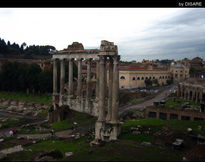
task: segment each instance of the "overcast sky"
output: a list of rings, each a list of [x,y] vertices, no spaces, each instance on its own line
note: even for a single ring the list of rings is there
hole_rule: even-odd
[[[117,46],[122,60],[135,60],[140,61],[143,59],[182,59],[186,57],[190,59],[197,56],[201,57],[205,60],[205,8],[0,8],[0,37],[6,41],[15,42],[20,45],[25,42],[29,45],[50,45],[55,46],[57,50],[63,49],[73,42],[77,41],[83,44],[85,48],[99,48],[101,40],[106,40],[114,42]]]

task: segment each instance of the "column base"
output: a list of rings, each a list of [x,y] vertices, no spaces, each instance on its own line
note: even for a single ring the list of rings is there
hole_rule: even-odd
[[[53,93],[52,99],[52,103],[54,107],[54,110],[56,108],[56,104],[59,105],[59,98],[60,100],[59,95],[58,93]]]
[[[118,121],[118,123],[112,123],[104,121],[97,121],[95,127],[95,139],[97,140],[108,141],[106,142],[110,141],[117,140],[118,135],[119,136],[121,129],[121,125]]]

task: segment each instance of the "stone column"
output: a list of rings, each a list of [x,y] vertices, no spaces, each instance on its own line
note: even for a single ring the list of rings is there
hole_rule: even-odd
[[[104,71],[105,75],[104,73],[105,79],[104,78],[105,81],[105,85],[104,83],[105,91],[105,98],[109,97],[108,96],[107,91],[107,56],[105,56],[105,69],[104,67],[105,70]],[[105,101],[107,101],[106,99]]]
[[[100,71],[99,60],[96,60],[96,92],[95,90],[96,95],[96,99],[100,98],[99,97],[99,79]]]
[[[60,72],[61,70],[60,77],[60,95],[63,95],[64,91],[65,77],[65,65],[64,60],[61,60],[61,68]]]
[[[191,100],[194,101],[195,91],[193,88],[192,92],[192,96]]]
[[[183,94],[184,92],[185,94],[184,89],[181,85],[181,98],[185,99],[184,98]]]
[[[113,65],[114,63],[113,70],[113,80],[112,95],[112,112],[111,123],[118,123],[118,115],[119,99],[119,62],[120,56],[118,55],[116,56],[114,56],[113,59],[114,60]]]
[[[105,56],[99,56],[100,58],[99,67],[100,65],[99,69],[100,67],[99,71],[100,69],[99,82],[99,94],[98,109],[99,107],[98,111],[99,109],[98,117],[98,121],[104,121],[105,119],[105,71],[104,73],[105,69]]]
[[[53,106],[55,111],[56,109],[56,104],[57,100],[56,102],[58,94],[57,89],[57,61],[55,58],[53,61],[53,100],[52,98],[53,102]]]
[[[86,95],[89,99],[91,95],[90,89],[91,91],[91,59],[88,59],[87,62],[87,88]]]
[[[200,90],[199,98],[200,102],[199,103],[203,102],[202,101],[203,92],[201,88]]]
[[[82,88],[82,59],[80,58],[81,59],[77,59],[78,63],[78,83],[77,87],[78,85],[77,90],[77,94],[80,99],[82,95],[81,93],[82,91],[81,92]]]
[[[69,95],[73,95],[73,59],[71,59],[73,58],[69,59]]]
[[[179,95],[181,95],[180,91],[181,92],[180,84],[179,86],[178,84],[177,96],[178,97],[182,97]]]
[[[197,104],[198,100],[198,91],[199,90],[195,89],[195,101]]]
[[[109,57],[109,62],[110,60],[109,65],[109,80],[108,87],[109,85],[108,94],[108,111],[107,115],[106,120],[109,121],[111,120],[112,112],[112,93],[113,79],[113,58],[111,57]]]
[[[57,93],[57,62],[54,58],[53,63],[53,95],[56,95]]]
[[[87,62],[87,78],[86,83],[87,81],[86,95],[86,101],[88,109],[88,110],[91,114],[90,105],[91,91],[91,59],[88,59]]]

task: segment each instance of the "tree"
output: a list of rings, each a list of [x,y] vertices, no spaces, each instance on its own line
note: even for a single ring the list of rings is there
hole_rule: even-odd
[[[166,81],[167,85],[169,85],[173,83],[173,79],[170,79]]]
[[[151,87],[152,85],[153,84],[151,79],[145,79],[145,84],[147,88]]]

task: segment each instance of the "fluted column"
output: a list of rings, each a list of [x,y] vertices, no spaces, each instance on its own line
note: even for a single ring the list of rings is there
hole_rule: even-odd
[[[96,88],[95,92],[96,94],[96,98],[99,98],[99,79],[100,71],[99,60],[96,60]]]
[[[109,85],[108,94],[108,109],[107,118],[105,118],[109,121],[111,120],[112,112],[112,93],[113,79],[113,61],[112,57],[109,57],[109,80],[108,87]]]
[[[105,70],[104,71],[105,75],[104,73],[105,79],[104,77],[105,84],[104,82],[105,94],[105,95],[106,100],[108,96],[107,91],[107,57],[105,55]]]
[[[114,123],[118,123],[118,115],[119,99],[119,62],[120,56],[116,55],[118,56],[113,56],[113,61],[114,59],[113,66],[114,64],[113,69],[113,80],[112,95],[112,113],[111,122]]]
[[[87,78],[86,82],[87,82],[86,94],[86,98],[88,105],[89,108],[89,102],[91,95],[91,59],[88,59],[87,62]]]
[[[69,95],[73,95],[73,59],[69,59]]]
[[[77,90],[77,94],[79,98],[82,96],[81,91],[82,93],[81,89],[82,91],[82,59],[80,58],[81,59],[77,59],[78,63],[78,81]]]
[[[98,106],[99,108],[98,121],[104,121],[105,119],[105,71],[104,73],[105,69],[105,56],[98,56],[100,57],[99,68],[100,72],[99,79],[99,97]]]
[[[56,95],[57,93],[57,62],[55,58],[53,61],[53,95]]]
[[[192,90],[192,95],[191,100],[194,101],[195,91],[196,90]]]
[[[65,65],[64,60],[61,60],[61,68],[60,72],[61,70],[60,77],[60,95],[63,95],[64,91],[65,77]]]
[[[203,92],[204,91],[200,90],[199,98],[200,102],[198,103],[202,103]]]
[[[53,61],[53,99],[52,97],[53,107],[55,111],[56,109],[56,103],[58,102],[57,99],[58,92],[57,91],[57,61],[55,58]]]

